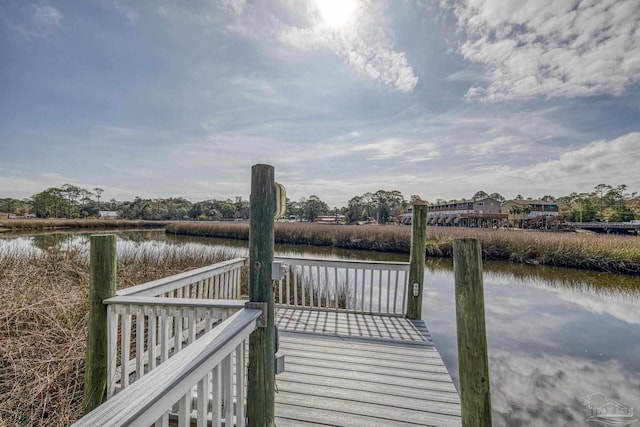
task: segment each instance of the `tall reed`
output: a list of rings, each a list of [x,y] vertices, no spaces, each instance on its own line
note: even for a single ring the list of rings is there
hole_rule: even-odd
[[[452,257],[452,242],[454,238],[474,237],[481,240],[485,259],[502,260],[531,264],[540,264],[628,274],[640,274],[640,236],[605,235],[582,233],[484,229],[453,227],[428,227],[426,250],[426,255],[433,257]],[[306,223],[277,223],[275,229],[275,243],[290,243],[353,249],[408,253],[410,249],[410,227],[391,225],[386,226],[370,225],[363,226],[310,224]],[[219,237],[235,239],[248,239],[248,225],[243,223],[205,222],[201,223],[181,222],[168,225],[166,231],[175,234]]]
[[[8,249],[0,253],[0,287],[2,294],[0,301],[0,426],[11,425],[57,426],[70,424],[80,417],[86,340],[87,308],[89,274],[87,251],[76,249],[27,250]],[[161,252],[145,247],[125,251],[118,257],[118,289],[156,279],[193,268],[215,263],[232,257],[233,253],[226,251],[196,251],[182,247],[164,248]]]

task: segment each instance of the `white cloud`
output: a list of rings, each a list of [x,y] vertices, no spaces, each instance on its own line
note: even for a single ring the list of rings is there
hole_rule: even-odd
[[[526,152],[534,149],[534,147],[528,144],[525,144],[520,138],[512,136],[499,136],[488,141],[480,143],[456,147],[455,152],[460,155],[466,155],[483,156],[496,154],[500,155]]]
[[[593,142],[581,148],[566,152],[557,159],[539,163],[532,166],[523,171],[532,179],[552,179],[564,181],[590,182],[595,175],[599,181],[614,184],[624,183],[633,188],[640,186],[640,178],[637,173],[637,168],[640,163],[640,132],[632,132],[610,141],[602,140]]]
[[[132,23],[134,23],[138,21],[140,16],[139,13],[128,7],[121,5],[119,2],[115,1],[113,3],[114,7],[118,12],[122,14]]]
[[[64,16],[60,11],[53,7],[48,5],[32,5],[30,9],[30,16],[29,21],[23,26],[13,26],[29,40],[39,38],[45,38],[50,36],[56,32],[61,28]]]
[[[357,1],[351,18],[342,26],[329,25],[323,21],[322,15],[313,2],[282,0],[272,3],[270,7],[227,0],[220,3],[229,11],[238,16],[238,21],[228,28],[243,36],[253,38],[268,45],[267,49],[274,49],[274,43],[281,49],[280,56],[290,56],[291,49],[297,51],[328,51],[340,57],[354,71],[389,88],[405,93],[411,92],[418,83],[418,78],[405,53],[395,49],[393,38],[384,21],[385,13],[379,4],[363,0]]]
[[[525,194],[536,195],[548,194],[565,195],[573,191],[590,191],[598,183],[607,183],[612,185],[625,184],[632,188],[640,188],[640,177],[637,173],[637,166],[640,162],[640,133],[630,133],[611,140],[598,140],[576,149],[568,148],[555,159],[540,161],[517,167],[499,163],[474,167],[456,172],[452,170],[447,173],[452,176],[446,185],[458,194],[460,189],[469,184],[469,177],[472,176],[474,185],[478,188],[495,188],[505,195]]]
[[[618,95],[640,81],[640,38],[637,33],[640,22],[640,3],[636,0],[609,0],[574,2],[546,0],[533,1],[523,0],[462,0],[453,6],[443,1],[441,7],[452,10],[457,19],[459,34],[465,35],[458,47],[459,53],[467,60],[484,66],[490,83],[471,87],[466,96],[487,101],[498,101],[524,99],[535,97],[561,97],[566,98],[604,94]]]
[[[221,8],[229,13],[236,15],[241,15],[244,10],[246,6],[246,0],[218,0],[218,3]]]

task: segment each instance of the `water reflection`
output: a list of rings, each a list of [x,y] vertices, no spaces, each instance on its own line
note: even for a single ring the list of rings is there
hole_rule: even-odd
[[[583,403],[587,395],[597,392],[628,407],[640,408],[640,277],[538,266],[530,266],[486,261],[484,272],[486,314],[494,420],[495,426],[563,426],[586,425],[590,411]],[[453,267],[450,259],[429,259],[426,266],[423,316],[456,384],[458,379]],[[237,256],[247,256],[249,242],[167,235],[163,232],[145,230],[118,233],[119,247],[134,251],[142,247],[155,247],[158,252],[169,246],[180,246],[196,252],[212,248],[231,248]],[[292,245],[276,245],[277,255],[309,256],[321,258],[362,259],[408,261],[407,254],[389,254]],[[33,247],[48,247],[52,244],[88,246],[88,234],[82,236],[34,240],[35,236],[11,239]],[[10,241],[5,234],[0,240],[0,250]]]
[[[640,279],[636,277],[553,268],[487,262],[484,275],[486,320],[489,349],[494,424],[501,426],[563,426],[586,425],[590,410],[582,404],[588,394],[598,392],[628,407],[640,407]],[[455,336],[455,302],[452,264],[448,259],[428,262],[427,285],[423,315],[429,326],[437,346],[457,384],[457,344]]]

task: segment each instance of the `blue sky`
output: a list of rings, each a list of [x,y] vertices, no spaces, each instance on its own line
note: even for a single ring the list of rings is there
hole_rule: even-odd
[[[182,196],[193,201],[248,196],[251,164],[271,163],[292,200],[315,194],[333,206],[344,206],[350,197],[378,189],[399,190],[407,197],[416,193],[428,200],[470,197],[478,190],[502,193],[505,197],[559,195],[592,190],[598,183],[627,184],[632,191],[640,191],[640,2],[634,0],[555,1],[499,0],[422,1],[416,0],[279,0],[139,1],[111,0],[38,2],[3,0],[0,9],[0,197],[28,197],[48,187],[70,183],[86,188],[103,187],[105,199]]]

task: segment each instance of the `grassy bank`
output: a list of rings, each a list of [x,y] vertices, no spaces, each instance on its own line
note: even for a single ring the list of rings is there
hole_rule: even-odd
[[[627,274],[640,274],[640,238],[632,236],[604,235],[580,233],[556,233],[535,231],[478,229],[446,227],[428,227],[426,256],[437,257],[451,257],[453,238],[473,237],[481,239],[485,259],[503,260],[521,263],[548,265]],[[410,226],[379,226],[375,225],[361,226],[326,225],[300,223],[275,223],[275,243],[290,243],[367,250],[408,253],[410,249]],[[171,234],[205,236],[248,240],[249,229],[247,223],[184,222],[169,224],[166,229]]]
[[[81,415],[81,406],[86,338],[87,308],[89,274],[87,253],[80,251],[61,251],[54,249],[46,251],[33,250],[27,253],[22,250],[11,250],[0,253],[0,286],[3,296],[0,300],[0,425],[40,425],[50,426],[69,425]],[[232,258],[234,254],[219,250],[203,251],[177,247],[172,250],[155,251],[139,249],[120,255],[118,266],[118,289]]]
[[[0,231],[40,230],[61,229],[115,229],[119,228],[123,229],[140,228],[164,228],[171,222],[162,221],[124,220],[117,220],[111,219],[107,220],[89,219],[41,219],[19,220],[5,220],[0,220]]]

